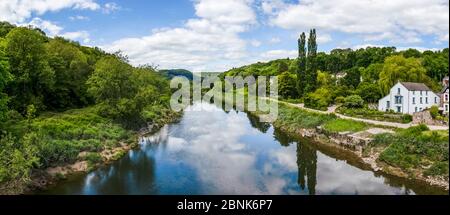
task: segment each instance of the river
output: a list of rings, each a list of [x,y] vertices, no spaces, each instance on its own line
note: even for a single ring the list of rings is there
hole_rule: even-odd
[[[166,126],[157,133],[141,139],[138,147],[116,162],[87,174],[73,176],[37,194],[57,194],[70,195],[74,194],[91,195],[127,194],[136,195],[147,194],[151,195],[170,194],[188,195],[197,194],[270,194],[308,195],[339,194],[378,194],[401,195],[426,194],[448,194],[441,189],[415,181],[374,173],[348,152],[331,147],[321,145],[302,138],[292,137],[281,132],[269,124],[259,122],[257,118],[244,112],[225,112],[211,104],[202,104],[210,110],[196,111],[186,111],[180,122]]]

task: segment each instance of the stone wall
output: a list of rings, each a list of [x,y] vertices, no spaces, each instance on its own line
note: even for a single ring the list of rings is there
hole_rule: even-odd
[[[447,124],[444,122],[438,121],[433,119],[430,112],[428,111],[424,111],[422,112],[418,112],[413,114],[413,123],[416,124],[437,125],[440,126]]]

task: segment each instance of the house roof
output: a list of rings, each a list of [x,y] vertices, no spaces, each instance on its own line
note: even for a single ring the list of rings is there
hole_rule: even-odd
[[[431,91],[431,89],[429,87],[422,83],[405,82],[400,82],[404,87],[411,91]]]

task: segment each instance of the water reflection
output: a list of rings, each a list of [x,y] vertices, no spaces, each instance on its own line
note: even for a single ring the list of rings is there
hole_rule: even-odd
[[[260,123],[257,117],[245,113],[232,111],[227,113],[215,110],[199,112],[189,111],[185,113],[181,122],[165,127],[157,134],[141,139],[139,149],[131,151],[122,159],[114,164],[95,171],[85,176],[75,177],[52,188],[42,194],[179,194],[183,195],[200,194],[302,194],[308,195],[321,194],[401,194],[434,193],[436,189],[399,179],[378,175],[359,165],[357,161],[345,157],[345,153],[323,148],[305,139],[292,137],[266,123]]]
[[[297,154],[298,176],[298,182],[302,190],[305,190],[307,182],[307,187],[310,195],[316,194],[315,190],[317,181],[316,175],[317,167],[317,156],[316,151],[305,144],[297,143]]]

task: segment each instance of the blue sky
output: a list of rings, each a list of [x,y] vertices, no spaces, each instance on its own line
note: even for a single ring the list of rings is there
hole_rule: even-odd
[[[296,40],[300,32],[307,31],[311,28],[317,28],[318,36],[319,50],[327,52],[335,48],[359,48],[369,46],[395,46],[401,49],[412,47],[422,50],[429,49],[433,50],[448,47],[449,29],[449,0],[398,0],[394,1],[380,0],[376,1],[366,0],[222,0],[129,0],[125,1],[113,0],[0,0],[0,19],[20,25],[31,24],[41,28],[51,36],[59,35],[90,46],[98,46],[109,52],[121,51],[128,56],[133,64],[150,64],[157,65],[161,68],[184,68],[196,71],[222,71],[235,67],[256,62],[296,56]]]

